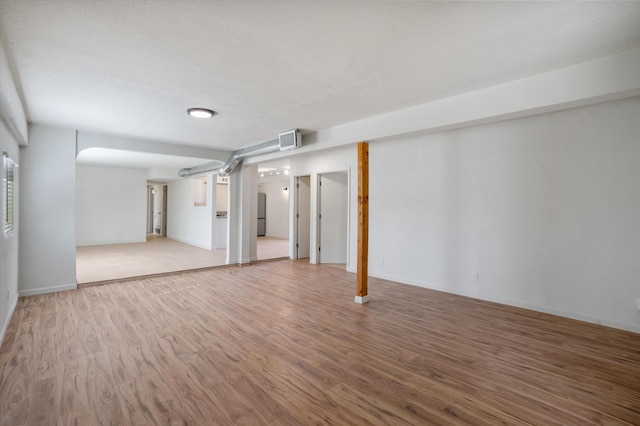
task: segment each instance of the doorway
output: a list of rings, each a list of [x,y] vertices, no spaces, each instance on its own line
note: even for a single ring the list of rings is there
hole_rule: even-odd
[[[167,217],[168,195],[168,185],[163,185],[162,188],[162,212],[163,216],[161,232],[161,236],[166,237],[167,235],[167,224],[168,220]]]
[[[347,264],[348,230],[348,172],[343,172],[322,174],[318,176],[318,222],[319,226],[318,263]]]
[[[153,229],[154,211],[153,207],[155,204],[155,190],[154,186],[149,185],[147,188],[148,195],[147,202],[147,234],[153,234]]]
[[[311,199],[310,192],[310,176],[301,176],[296,178],[296,203],[295,207],[296,229],[295,227],[296,237],[295,252],[296,254],[295,259],[310,258],[310,230],[311,208],[310,203]]]
[[[166,237],[167,235],[168,185],[152,184],[148,186],[148,199],[147,222],[147,234],[152,234],[156,236],[161,236]]]
[[[288,159],[280,159],[258,164],[257,174],[257,195],[254,199],[256,216],[256,231],[256,257],[260,260],[284,257],[290,257],[290,246],[293,240],[290,228],[296,224],[291,222],[291,202],[294,196],[294,191],[290,186],[296,182],[290,175],[290,163]]]

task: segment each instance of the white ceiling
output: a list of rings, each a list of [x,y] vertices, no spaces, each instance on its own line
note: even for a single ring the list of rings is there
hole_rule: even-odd
[[[14,70],[30,121],[88,131],[125,135],[146,139],[232,150],[275,138],[280,131],[295,128],[312,131],[556,69],[640,46],[640,2],[455,2],[355,1],[57,0],[0,0],[0,35]],[[185,110],[194,106],[209,107],[219,113],[211,120],[189,118]]]

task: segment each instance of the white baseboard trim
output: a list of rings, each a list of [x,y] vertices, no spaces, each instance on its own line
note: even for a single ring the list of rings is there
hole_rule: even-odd
[[[1,330],[0,331],[0,347],[2,346],[7,329],[10,322],[14,313],[16,306],[17,306],[18,296],[16,295],[13,299],[9,305],[9,311],[7,316],[4,320],[4,323]]]
[[[558,316],[576,320],[604,326],[623,330],[638,333],[640,333],[640,325],[626,324],[608,320],[575,313],[546,308],[519,302],[510,301],[497,298],[489,301],[535,311]]]
[[[167,236],[167,238],[174,240],[181,243],[193,246],[207,250],[211,250],[215,249],[211,246],[209,246],[202,244],[200,244],[174,237]]]
[[[78,243],[75,245],[78,247],[82,247],[98,245],[104,245],[121,244],[142,243],[146,242],[146,238],[144,239],[123,240],[111,241],[113,240],[105,241],[86,242]]]
[[[576,320],[623,330],[638,333],[640,333],[640,325],[628,324],[618,322],[570,312],[552,309],[522,302],[500,298],[488,298],[481,295],[462,292],[436,285],[429,285],[425,283],[414,280],[388,276],[381,274],[368,274],[372,277],[378,278],[399,283],[416,286],[477,299],[516,307]]]
[[[69,284],[56,286],[46,287],[28,290],[22,290],[18,292],[20,297],[51,293],[63,291],[73,290],[77,289],[77,283],[72,283],[74,284]]]
[[[251,259],[245,259],[228,259],[226,262],[226,264],[231,265],[244,265],[249,264],[251,263]]]

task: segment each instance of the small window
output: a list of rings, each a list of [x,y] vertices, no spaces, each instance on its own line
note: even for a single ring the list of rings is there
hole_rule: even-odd
[[[3,215],[3,225],[4,235],[8,237],[12,236],[14,231],[14,169],[16,165],[6,151],[3,154],[3,188],[2,193]]]

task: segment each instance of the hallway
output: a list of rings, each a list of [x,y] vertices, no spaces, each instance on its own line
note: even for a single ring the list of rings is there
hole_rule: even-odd
[[[148,235],[146,243],[117,244],[90,246],[80,246],[76,248],[76,275],[78,284],[84,284],[180,271],[225,265],[226,255],[226,249],[208,250],[179,242],[168,238]],[[258,237],[257,242],[257,258],[261,260],[289,257],[289,240],[269,237]]]

